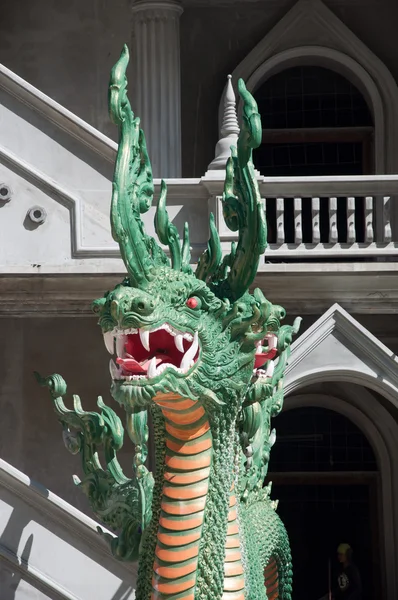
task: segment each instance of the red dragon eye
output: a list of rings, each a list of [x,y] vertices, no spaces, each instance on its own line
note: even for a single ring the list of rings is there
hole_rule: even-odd
[[[198,300],[196,297],[192,297],[187,300],[186,304],[189,308],[194,309],[198,307]]]

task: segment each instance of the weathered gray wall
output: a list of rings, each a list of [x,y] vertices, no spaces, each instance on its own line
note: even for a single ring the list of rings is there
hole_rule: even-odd
[[[58,423],[48,391],[37,384],[33,376],[34,369],[44,376],[59,372],[68,384],[68,405],[72,408],[71,393],[80,394],[84,410],[96,410],[97,395],[102,395],[105,402],[119,413],[124,423],[124,412],[109,395],[110,379],[108,368],[109,356],[102,341],[102,335],[95,318],[36,318],[10,319],[0,318],[1,335],[0,356],[0,457],[81,510],[91,514],[82,492],[74,486],[72,479],[74,473],[81,475],[80,458],[69,454],[63,444],[61,427]],[[119,456],[127,475],[131,474],[132,445],[126,433],[124,452]]]
[[[101,0],[59,2],[55,0],[3,0],[0,4],[0,62],[109,136],[115,138],[117,132],[107,116],[107,87],[110,70],[125,42],[130,43],[132,24],[129,0],[115,0],[111,3]],[[275,2],[235,3],[230,7],[218,8],[186,8],[181,20],[183,177],[202,176],[212,158],[218,134],[218,106],[226,77],[277,22],[295,2],[291,0],[280,0],[279,6]],[[396,47],[396,25],[398,21],[398,3],[394,0],[363,0],[361,7],[355,2],[346,4],[325,0],[336,14],[387,66],[398,80],[398,53]],[[130,94],[134,97],[133,74],[130,70]]]
[[[110,71],[118,56],[124,43],[130,44],[131,31],[130,0],[84,0],[71,0],[67,2],[55,0],[3,0],[0,4],[0,62],[46,94],[110,137],[115,138],[117,133],[107,114],[107,89]]]

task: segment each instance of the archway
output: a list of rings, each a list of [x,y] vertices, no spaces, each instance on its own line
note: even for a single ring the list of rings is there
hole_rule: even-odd
[[[253,92],[268,78],[280,71],[296,65],[306,65],[321,66],[337,72],[353,83],[360,91],[366,99],[374,118],[375,132],[375,140],[376,174],[397,172],[398,165],[398,87],[390,72],[380,59],[320,0],[299,0],[274,27],[271,31],[265,33],[263,38],[231,73],[235,84],[241,76],[246,82],[249,90]],[[219,121],[221,126],[223,110],[223,95],[219,108]]]
[[[356,563],[361,573],[365,591],[364,600],[382,597],[379,533],[378,521],[379,515],[378,497],[379,473],[375,455],[365,435],[351,420],[334,409],[325,408],[323,396],[309,393],[296,398],[274,422],[279,432],[271,460],[269,477],[273,482],[273,497],[280,500],[278,511],[288,530],[291,543],[294,569],[294,600],[317,600],[328,591],[329,586],[334,587],[337,577],[336,548],[340,542],[349,542],[354,549]]]
[[[396,600],[398,587],[397,569],[398,561],[398,531],[396,525],[398,521],[398,469],[395,462],[398,451],[398,359],[393,353],[337,304],[332,307],[301,336],[294,342],[285,380],[285,410],[306,406],[314,406],[336,411],[354,423],[369,441],[377,461],[379,474],[378,495],[378,521],[382,574],[383,597],[387,600]]]
[[[320,46],[301,46],[286,50],[271,57],[259,66],[249,77],[246,83],[253,94],[269,79],[282,71],[299,66],[324,68],[336,73],[350,82],[357,88],[364,98],[374,121],[374,173],[386,173],[388,158],[385,153],[385,122],[386,118],[380,93],[373,80],[368,73],[356,60],[337,50]]]

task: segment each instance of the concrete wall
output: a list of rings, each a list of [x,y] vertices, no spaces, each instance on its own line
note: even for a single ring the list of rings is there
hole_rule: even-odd
[[[107,135],[115,139],[117,132],[107,116],[107,88],[110,69],[118,56],[123,43],[130,43],[132,24],[129,0],[115,0],[111,3],[98,0],[59,2],[55,0],[3,0],[0,6],[0,62]],[[183,177],[202,176],[213,156],[218,134],[218,106],[226,77],[294,4],[293,0],[282,0],[278,3],[233,3],[232,7],[185,8],[181,21]],[[338,17],[382,60],[398,80],[398,56],[396,51],[395,30],[398,19],[398,4],[393,0],[364,0],[359,8],[358,2],[345,3],[325,0]],[[134,77],[130,70],[130,95],[134,98]]]
[[[74,473],[81,475],[80,457],[70,455],[63,444],[61,427],[58,423],[48,391],[37,384],[33,376],[34,369],[44,376],[58,372],[66,379],[69,394],[79,394],[85,410],[96,410],[97,395],[102,395],[105,402],[118,412],[124,423],[125,417],[124,413],[109,395],[110,379],[108,368],[109,356],[104,346],[101,332],[94,318],[64,318],[0,319],[1,336],[0,363],[0,457],[81,510],[91,515],[90,508],[82,492],[73,485],[72,477]],[[127,476],[131,474],[132,445],[126,433],[124,448],[119,457]]]
[[[58,2],[57,0],[35,0],[28,2],[21,0],[4,0],[0,5],[0,62],[58,102],[110,137],[115,137],[117,133],[115,126],[110,122],[107,112],[107,88],[110,71],[118,56],[124,43],[129,44],[131,33],[129,0],[114,0],[110,3],[100,0]]]
[[[97,532],[97,523],[8,464],[0,458],[0,600],[93,600],[131,600],[135,597],[136,565],[115,560],[111,554],[108,544]]]

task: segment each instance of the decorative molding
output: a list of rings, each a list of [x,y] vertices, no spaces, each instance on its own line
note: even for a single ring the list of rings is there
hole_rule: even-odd
[[[151,0],[138,0],[132,5],[131,10],[134,16],[134,23],[148,23],[152,21],[166,21],[170,19],[174,20],[179,18],[183,12],[183,8],[180,2],[171,0],[157,1],[152,2]]]
[[[286,394],[291,393],[297,388],[303,386],[306,380],[312,382],[321,378],[324,382],[329,378],[344,381],[353,381],[372,388],[384,394],[397,409],[398,407],[398,357],[338,304],[335,304],[301,336],[293,343],[290,361],[286,369],[285,382]],[[353,352],[368,368],[363,370],[353,369],[350,365],[332,366],[328,365],[326,360],[322,370],[314,369],[308,372],[300,372],[300,379],[294,378],[293,371],[330,335],[337,336],[341,345]],[[373,375],[369,375],[369,370],[373,371]]]
[[[83,222],[82,211],[83,200],[72,193],[50,177],[22,159],[4,147],[0,146],[0,161],[14,170],[24,178],[33,182],[37,187],[56,199],[59,202],[70,210],[71,218],[71,254],[72,258],[87,258],[96,257],[107,258],[120,257],[119,247],[115,244],[115,247],[102,247],[84,246],[82,240]]]
[[[116,156],[117,144],[109,138],[40,91],[36,88],[25,81],[3,65],[0,64],[0,87],[13,96],[19,101],[41,114],[55,125],[110,162],[114,163]]]
[[[32,165],[23,160],[6,148],[0,146],[0,162],[15,171],[22,177],[29,180],[41,190],[51,196],[58,202],[69,209],[71,217],[71,257],[75,259],[104,258],[113,258],[120,259],[119,246],[86,246],[83,242],[84,221],[83,214],[84,200]],[[205,187],[201,185],[201,179],[171,179],[166,181],[169,193],[169,200],[180,201],[185,203],[201,199],[206,203],[207,199]],[[154,183],[156,197],[159,193],[161,180],[157,179]],[[94,271],[98,271],[98,265],[94,265]],[[119,266],[115,267],[120,270]]]
[[[334,13],[319,0],[299,0],[293,7],[233,71],[234,82],[240,77],[251,84],[247,86],[253,91],[270,76],[294,64],[318,64],[338,71],[361,89],[371,106],[376,122],[375,154],[378,160],[377,166],[378,172],[398,172],[398,86],[388,69],[374,53],[365,46]],[[220,101],[219,117],[221,123],[223,106]],[[317,48],[310,49],[318,42]],[[321,39],[323,46],[318,46]]]

